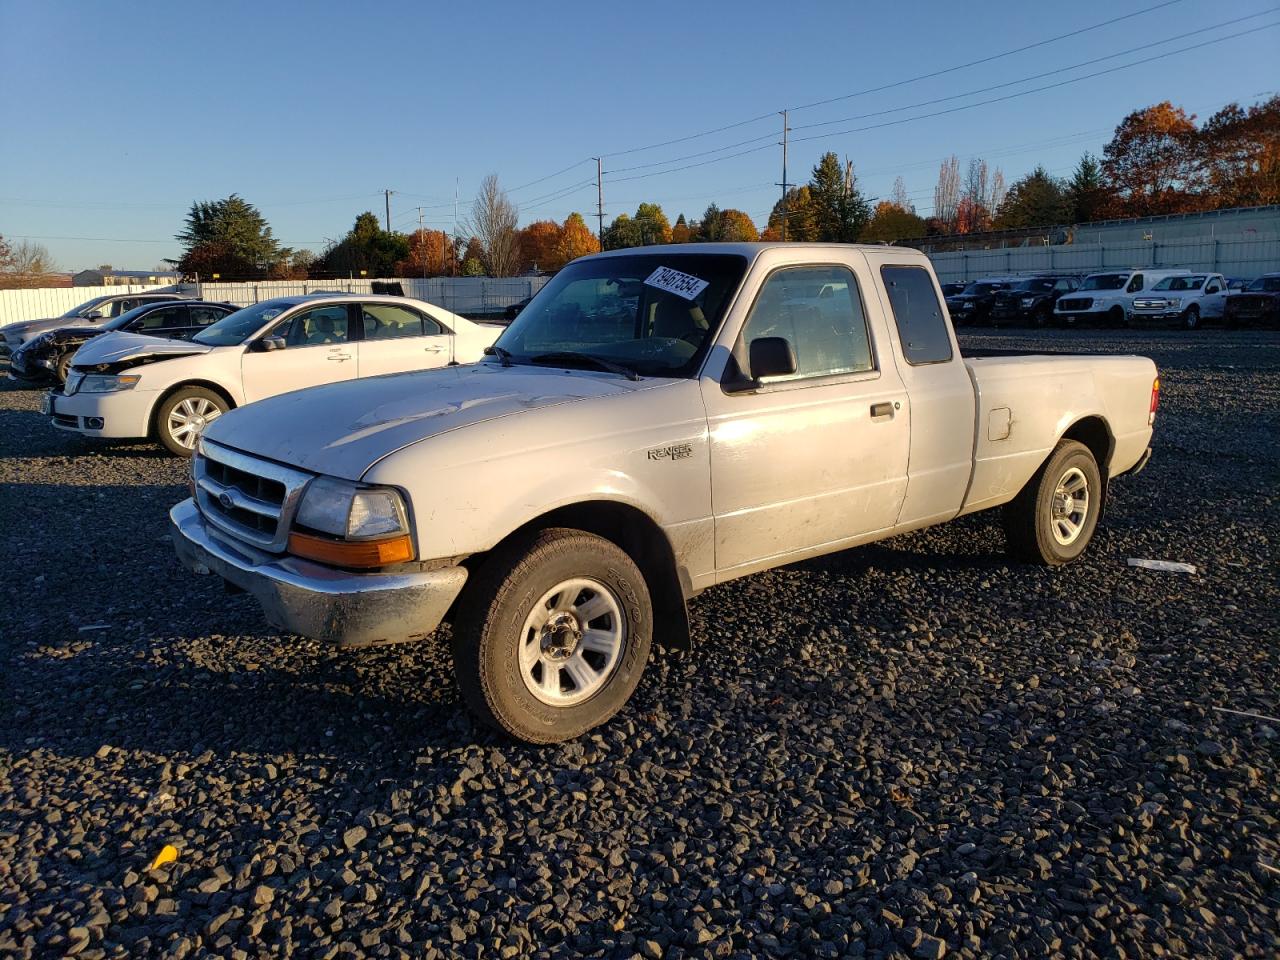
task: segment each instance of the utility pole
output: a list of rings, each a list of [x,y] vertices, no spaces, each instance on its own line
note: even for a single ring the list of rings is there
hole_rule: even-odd
[[[384,190],[385,200],[386,231],[391,232],[390,203],[390,197],[394,191],[388,189]]]
[[[598,231],[598,239],[602,250],[603,248],[603,218],[604,214],[603,207],[602,184],[602,162],[600,157],[596,157],[597,169],[597,209]]]
[[[782,181],[780,185],[782,192],[782,214],[781,239],[785,242],[787,237],[788,213],[788,202],[787,191],[789,185],[787,181],[787,159],[789,126],[788,125],[788,111],[784,109],[781,113],[783,120],[782,161]]]
[[[424,231],[423,206],[417,206],[419,223],[418,238],[419,243],[423,246],[422,253],[422,277],[426,278],[425,267],[426,269],[425,256],[425,238]]]

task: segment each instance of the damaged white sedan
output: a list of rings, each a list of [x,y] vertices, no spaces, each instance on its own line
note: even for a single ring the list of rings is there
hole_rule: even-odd
[[[347,380],[476,362],[502,328],[473,322],[425,302],[396,296],[338,294],[275,298],[237,311],[184,342],[128,333],[112,333],[90,341],[75,354],[64,388],[45,395],[42,410],[57,428],[92,437],[156,439],[173,454],[189,457],[205,425],[233,408],[292,390]]]

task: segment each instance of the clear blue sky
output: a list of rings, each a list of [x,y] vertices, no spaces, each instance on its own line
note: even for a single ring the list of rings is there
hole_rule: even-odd
[[[382,188],[391,188],[393,226],[416,228],[420,203],[429,226],[452,228],[455,181],[466,212],[481,177],[493,171],[507,188],[515,188],[604,153],[606,216],[658,201],[670,217],[699,215],[709,201],[746,210],[761,226],[778,194],[781,149],[771,145],[781,121],[775,116],[665,148],[622,152],[963,64],[1153,6],[1158,0],[1078,0],[1073,4],[1012,2],[802,3],[463,3],[96,3],[59,0],[0,0],[0,235],[39,238],[64,270],[109,263],[121,268],[147,268],[180,252],[173,239],[192,200],[240,194],[263,210],[281,242],[317,250],[344,233],[361,210],[383,211]],[[1280,29],[1257,29],[1280,21],[1274,0],[1183,0],[1078,36],[928,79],[792,112],[791,179],[803,181],[824,149],[851,159],[867,196],[887,196],[898,173],[926,216],[941,157],[982,155],[1011,182],[1038,163],[1066,175],[1085,148],[1097,153],[1128,110],[1168,99],[1204,117],[1231,99],[1249,103],[1276,88]],[[511,193],[525,221],[595,210],[594,161]],[[1243,31],[1249,35],[1049,90],[930,118],[805,141],[799,139],[925,114],[1050,84]],[[944,97],[946,102],[803,130],[799,126],[887,111]],[[757,148],[744,155],[641,179],[623,180]],[[1075,69],[1062,69],[1146,44],[1148,49]],[[674,164],[620,170],[715,150]]]

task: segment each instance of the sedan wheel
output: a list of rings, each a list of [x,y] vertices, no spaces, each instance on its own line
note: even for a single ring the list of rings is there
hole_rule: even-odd
[[[161,443],[173,454],[184,457],[190,457],[204,428],[228,410],[228,404],[223,398],[209,390],[198,387],[188,387],[178,391],[162,402],[156,417],[156,432]]]

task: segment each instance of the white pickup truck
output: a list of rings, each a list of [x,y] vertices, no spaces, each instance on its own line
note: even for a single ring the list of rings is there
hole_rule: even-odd
[[[1188,275],[1189,271],[1182,269],[1151,270],[1147,269],[1134,269],[1090,274],[1076,291],[1059,298],[1054,307],[1054,319],[1061,325],[1080,323],[1101,323],[1113,327],[1124,327],[1130,322],[1135,297],[1170,277]]]
[[[231,409],[292,390],[355,379],[478,361],[501,330],[495,325],[477,324],[428,303],[399,296],[326,293],[269,299],[237,311],[183,341],[116,331],[91,340],[75,353],[63,388],[45,395],[42,410],[57,428],[90,437],[155,439],[176,456],[190,456],[204,426]]]
[[[1134,297],[1130,317],[1131,322],[1175,323],[1189,330],[1197,329],[1203,320],[1223,321],[1228,286],[1224,276],[1216,273],[1167,276],[1156,282],[1148,292]]]
[[[450,621],[455,673],[465,700],[482,720],[528,742],[570,739],[611,717],[634,692],[653,642],[690,644],[686,600],[714,583],[1003,506],[1011,553],[1032,563],[1063,564],[1083,552],[1101,516],[1110,480],[1146,465],[1159,392],[1155,364],[1135,356],[1008,356],[963,360],[928,259],[910,249],[793,243],[682,245],[603,254],[570,263],[537,294],[479,364],[304,390],[233,411],[207,427],[193,461],[192,494],[170,512],[178,556],[195,573],[212,572],[256,597],[273,623],[290,632],[349,646],[417,638]]]

